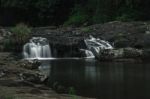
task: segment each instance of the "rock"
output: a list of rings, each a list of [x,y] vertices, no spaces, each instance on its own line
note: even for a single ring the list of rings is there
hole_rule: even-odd
[[[124,57],[127,58],[138,58],[142,56],[143,52],[143,51],[138,49],[132,48],[124,48]]]
[[[123,49],[110,49],[112,50],[108,49],[107,50],[103,49],[105,50],[101,50],[99,55],[98,58],[98,59],[103,61],[107,61],[110,60],[108,61],[112,60],[111,61],[117,58],[122,58],[124,54]]]
[[[18,62],[18,65],[21,67],[32,70],[34,69],[38,69],[38,67],[42,64],[37,60],[30,61],[26,60],[20,60],[22,61]]]
[[[124,38],[120,39],[116,39],[114,42],[114,45],[116,48],[129,47],[130,45],[129,46],[130,42],[130,41]]]
[[[47,77],[44,77],[46,76],[37,72],[23,72],[25,73],[20,73],[20,78],[21,80],[30,82],[35,83],[40,83],[44,82]]]
[[[130,59],[140,59],[141,58],[143,54],[143,50],[141,50],[133,48],[122,48],[118,49],[106,50],[102,50],[99,55],[98,59],[100,60],[104,60],[109,61],[107,60],[111,61],[109,60],[113,61],[117,59],[121,59],[121,62],[123,60],[127,61],[128,59],[132,60]]]

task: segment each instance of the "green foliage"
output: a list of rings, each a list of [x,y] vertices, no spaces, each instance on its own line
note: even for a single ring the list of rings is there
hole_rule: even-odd
[[[72,97],[72,99],[76,99],[78,98],[74,95],[76,94],[74,87],[70,87],[69,90],[69,95],[73,96]]]
[[[150,12],[149,8],[150,0],[100,0],[1,0],[0,4],[5,13],[7,13],[8,17],[10,12],[11,15],[11,12],[14,17],[18,17],[13,20],[13,17],[10,22],[16,22],[13,25],[24,20],[26,23],[26,18],[31,24],[35,24],[39,23],[43,25],[47,24],[49,25],[53,24],[53,25],[57,24],[58,25],[62,24],[67,25],[81,25],[86,22],[91,24],[100,23],[117,20],[124,21],[144,20],[150,20]],[[4,23],[9,22],[5,19],[5,15],[6,14],[2,13],[5,20]],[[23,15],[24,18],[19,20],[20,17],[21,19]],[[16,12],[20,14],[16,15]],[[24,16],[24,11],[26,12]]]
[[[19,99],[12,94],[13,93],[6,92],[4,93],[0,93],[0,99]]]
[[[3,43],[4,47],[4,51],[7,51],[12,50],[13,46],[11,45],[13,45],[11,40],[9,39],[5,39]]]
[[[69,20],[64,23],[65,26],[70,25],[76,25],[77,26],[82,24],[86,22],[87,20],[87,15],[81,14],[74,14],[76,15],[72,15],[69,19]]]
[[[103,23],[109,21],[111,19],[106,15],[94,15],[92,19],[92,22],[95,23]]]
[[[134,21],[138,19],[138,16],[140,16],[140,12],[138,12],[135,8],[134,10],[131,6],[130,8],[131,4],[127,9],[127,7],[121,8],[123,9],[118,10],[117,16],[116,16],[115,20],[120,21]]]
[[[18,99],[13,96],[5,96],[4,99]]]
[[[85,11],[86,10],[82,9],[82,7],[78,5],[76,5],[72,12],[72,14],[69,18],[64,24],[65,26],[70,25],[76,25],[77,26],[85,23],[86,21],[87,23],[88,17],[88,16]]]
[[[25,42],[29,37],[31,32],[31,30],[27,25],[20,23],[21,24],[17,24],[15,27],[11,28],[11,32],[13,33],[13,37],[14,41],[20,43],[21,44]]]
[[[115,18],[117,19],[115,20],[120,21],[124,21],[122,22],[129,21],[133,21],[135,19],[133,18],[129,15],[128,14],[124,14]]]
[[[69,94],[71,95],[75,95],[75,91],[74,87],[70,87],[69,90]]]
[[[85,33],[90,32],[93,31],[88,27],[83,27],[85,28],[81,28],[82,33],[83,32],[87,32]]]

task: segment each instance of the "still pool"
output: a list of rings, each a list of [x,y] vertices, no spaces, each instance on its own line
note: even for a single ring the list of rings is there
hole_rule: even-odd
[[[56,84],[63,86],[66,89],[73,88],[75,94],[88,97],[94,97],[98,99],[150,99],[150,63],[125,63],[117,62],[119,63],[111,62],[98,62],[94,60],[74,59],[58,59],[60,60],[56,60],[42,61],[42,65],[43,69],[42,70],[49,75],[49,80],[48,84],[52,87],[56,87],[53,85]],[[64,91],[65,94],[68,91]]]

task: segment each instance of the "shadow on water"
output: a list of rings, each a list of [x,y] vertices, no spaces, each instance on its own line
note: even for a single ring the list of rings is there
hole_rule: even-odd
[[[48,84],[59,92],[68,93],[69,93],[69,88],[73,88],[75,90],[75,94],[90,97],[95,97],[99,99],[135,99],[139,98],[144,99],[150,99],[150,64],[148,63],[143,64],[135,63],[110,63],[104,62],[101,63],[94,60],[74,60],[64,59],[66,60],[60,59],[62,60],[58,60],[42,61],[42,63],[43,63],[41,67],[45,69],[42,70],[49,75],[49,79]]]

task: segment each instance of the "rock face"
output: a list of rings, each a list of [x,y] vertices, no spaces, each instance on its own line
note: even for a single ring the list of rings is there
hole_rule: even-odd
[[[122,59],[122,61],[126,60],[127,59],[131,60],[129,59],[140,60],[138,59],[142,60],[142,57],[145,56],[143,52],[145,51],[133,48],[120,48],[120,49],[106,50],[101,51],[99,57],[96,57],[100,60],[107,61],[115,61],[119,59],[119,60]]]
[[[30,82],[35,83],[41,83],[45,81],[45,78],[46,80],[48,76],[43,73],[40,72],[39,69],[38,69],[41,64],[38,60],[29,61],[25,60],[19,60],[15,58],[13,54],[7,53],[6,53],[2,52],[4,53],[0,53],[0,80],[10,79],[14,80],[18,80]]]
[[[5,28],[0,27],[0,51],[5,51],[9,50],[11,46],[10,47],[9,41],[10,43],[10,36],[12,35],[10,31],[7,29],[3,29]]]
[[[32,70],[36,69],[36,71],[41,64],[40,61],[36,60],[30,61],[26,60],[22,60],[18,62],[18,64],[19,66],[24,68],[27,69]]]
[[[28,69],[24,71],[19,73],[19,77],[21,80],[35,83],[41,83],[45,81],[47,78],[49,76],[39,71],[39,69],[38,69],[41,64],[40,61],[36,60],[29,61],[27,60],[22,60],[17,62],[18,67],[20,67],[26,69]]]
[[[49,39],[50,43],[54,44],[58,44],[63,45],[63,44],[67,45],[71,44],[76,44],[81,40],[82,40],[90,35],[92,35],[95,37],[103,39],[107,41],[112,42],[113,45],[114,43],[114,47],[118,48],[129,47],[141,48],[145,48],[149,47],[150,41],[149,42],[150,32],[150,23],[146,22],[123,22],[115,21],[113,22],[112,22],[101,24],[92,25],[87,27],[73,28],[71,27],[54,29],[44,28],[35,28],[34,27],[32,36],[41,36],[45,37]]]

